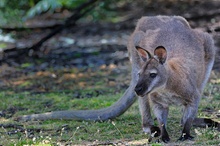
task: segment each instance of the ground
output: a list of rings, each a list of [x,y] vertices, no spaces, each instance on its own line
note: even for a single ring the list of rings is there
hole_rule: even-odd
[[[80,22],[79,26],[67,28],[59,34],[52,38],[42,46],[41,51],[37,52],[38,57],[18,57],[6,60],[1,62],[0,73],[0,110],[0,145],[41,145],[129,145],[166,145],[163,143],[156,143],[157,139],[154,139],[149,143],[149,135],[145,135],[141,129],[141,123],[137,103],[136,103],[123,115],[114,120],[103,122],[72,121],[64,120],[54,120],[30,122],[16,122],[11,119],[20,115],[58,110],[77,109],[96,109],[108,106],[115,102],[123,93],[128,86],[130,81],[130,72],[131,68],[126,47],[127,40],[129,36],[134,29],[136,22],[142,15],[180,15],[186,17],[189,21],[190,25],[194,28],[209,32],[213,36],[217,48],[216,59],[209,83],[206,87],[199,109],[198,117],[207,117],[219,121],[220,109],[220,55],[219,51],[220,43],[220,37],[219,26],[220,19],[219,10],[220,2],[212,0],[208,1],[196,1],[192,0],[186,1],[158,1],[159,5],[153,1],[149,1],[144,4],[137,2],[129,5],[127,11],[123,12],[129,16],[129,19],[115,24],[109,23],[86,23]],[[179,126],[180,113],[180,109],[176,110],[176,107],[172,107],[170,111],[168,126],[168,130],[171,136],[171,144],[176,145],[218,145],[220,142],[220,134],[217,128],[200,128],[196,127],[192,128],[192,133],[196,137],[194,141],[180,142],[176,142],[181,130]],[[17,36],[17,44],[11,45],[27,45],[39,39],[52,29],[33,29],[35,30],[14,32]]]

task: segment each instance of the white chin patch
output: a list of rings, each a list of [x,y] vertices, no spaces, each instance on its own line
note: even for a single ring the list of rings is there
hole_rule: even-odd
[[[143,132],[147,134],[150,134],[151,132],[150,128],[148,127],[143,127]]]

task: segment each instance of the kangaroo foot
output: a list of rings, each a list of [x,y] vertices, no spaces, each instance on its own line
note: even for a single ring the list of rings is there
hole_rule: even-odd
[[[157,137],[161,135],[161,131],[159,127],[155,126],[153,126],[150,128],[151,132],[151,137]]]
[[[195,138],[189,134],[183,133],[182,133],[181,137],[177,140],[179,141],[192,140]]]
[[[162,136],[162,138],[161,138],[164,143],[168,143],[170,140],[170,139],[168,135],[166,136]]]

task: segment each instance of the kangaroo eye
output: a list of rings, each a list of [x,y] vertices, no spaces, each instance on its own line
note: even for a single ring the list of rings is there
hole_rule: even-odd
[[[154,78],[158,75],[155,73],[150,73],[150,77],[153,78]]]

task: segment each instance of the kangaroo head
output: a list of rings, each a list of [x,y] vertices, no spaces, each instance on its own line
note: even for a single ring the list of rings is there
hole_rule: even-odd
[[[162,46],[158,46],[154,51],[154,55],[152,55],[146,50],[140,47],[136,46],[136,48],[140,57],[141,58],[143,63],[142,62],[141,68],[138,74],[139,78],[136,86],[135,89],[136,94],[140,96],[143,96],[164,86],[167,80],[167,72],[164,65],[166,61],[167,56],[167,52],[165,48]]]

